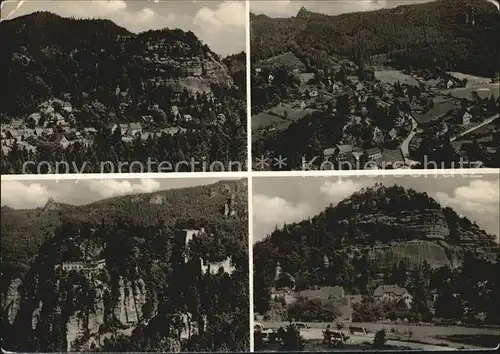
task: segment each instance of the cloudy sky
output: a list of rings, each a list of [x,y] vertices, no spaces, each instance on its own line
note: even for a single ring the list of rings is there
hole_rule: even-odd
[[[40,10],[49,11],[65,17],[110,19],[117,24],[133,32],[139,32],[152,29],[171,28],[178,28],[192,31],[215,52],[224,55],[233,54],[245,50],[246,20],[246,9],[244,0],[231,1],[191,0],[174,1],[170,0],[95,0],[74,1],[70,0],[44,1],[34,0],[6,0],[2,5],[2,19],[9,19],[28,14]]]
[[[250,5],[251,12],[258,14],[264,14],[273,17],[294,17],[302,6],[311,11],[331,15],[336,15],[344,13],[354,12],[369,11],[392,7],[396,7],[400,5],[428,2],[433,0],[285,0],[279,1],[265,0],[259,1],[255,0],[251,0]],[[494,3],[498,6],[498,0],[484,0]]]
[[[104,179],[82,180],[49,180],[27,181],[2,180],[1,185],[1,206],[7,205],[12,208],[19,209],[27,209],[39,207],[43,207],[51,196],[57,202],[65,203],[75,205],[81,205],[112,197],[143,193],[152,193],[157,191],[182,188],[210,184],[220,181],[222,179],[198,178],[164,178],[162,179]]]
[[[282,227],[284,223],[296,222],[319,213],[330,203],[334,205],[363,187],[372,186],[377,182],[390,186],[396,184],[400,185],[406,188],[412,188],[419,192],[426,192],[429,196],[434,198],[443,206],[452,207],[457,213],[467,217],[491,234],[499,235],[499,182],[498,175],[484,175],[480,177],[442,175],[438,177],[429,175],[425,176],[405,176],[354,177],[348,178],[328,177],[289,177],[253,178],[253,212],[254,242],[261,240],[274,229],[275,225]]]

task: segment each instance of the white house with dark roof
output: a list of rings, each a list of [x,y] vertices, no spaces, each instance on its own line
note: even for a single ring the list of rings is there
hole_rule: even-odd
[[[397,285],[379,285],[375,290],[373,294],[374,298],[379,301],[398,301],[403,300],[409,307],[414,299],[408,292],[405,288],[402,288]]]
[[[134,135],[142,133],[142,127],[140,123],[136,122],[132,123],[130,123],[128,128],[128,132],[130,135]]]

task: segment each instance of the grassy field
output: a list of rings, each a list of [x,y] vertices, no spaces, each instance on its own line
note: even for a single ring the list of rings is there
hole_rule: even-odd
[[[317,111],[314,109],[308,109],[310,108],[303,109],[295,107],[297,102],[292,103],[286,103],[281,106],[277,106],[266,111],[253,116],[251,121],[252,131],[255,131],[269,127],[274,127],[277,129],[281,129],[283,123],[288,123],[283,126],[288,126],[290,121],[296,121],[311,113]],[[288,116],[286,119],[281,117],[285,111],[288,112]]]
[[[496,100],[499,96],[500,87],[498,83],[496,84],[490,84],[478,85],[471,87],[462,88],[458,88],[447,90],[443,90],[442,93],[460,99],[464,98],[470,100],[472,99],[472,93],[478,89],[483,88],[491,90],[488,95],[489,97],[492,93]]]
[[[262,129],[267,127],[271,127],[276,125],[283,121],[283,119],[282,118],[265,112],[262,112],[258,114],[251,117],[251,123],[252,131],[254,131]]]
[[[460,103],[452,99],[447,99],[449,100],[444,100],[440,102],[436,102],[434,107],[425,114],[415,114],[414,116],[418,123],[421,124],[427,123],[431,121],[436,119],[452,110],[458,109],[460,107]]]
[[[402,84],[405,83],[411,85],[418,85],[418,81],[410,75],[405,74],[400,71],[396,70],[382,70],[380,71],[375,71],[375,77],[383,83],[393,84],[398,81]]]
[[[500,328],[483,328],[450,326],[424,326],[400,324],[361,323],[360,323],[353,323],[352,326],[365,327],[370,333],[375,333],[381,329],[385,329],[388,335],[396,339],[399,337],[413,341],[438,345],[445,345],[456,347],[476,347],[489,348],[496,347],[492,343],[500,343]],[[285,326],[289,323],[283,322],[270,322],[268,323],[263,323],[266,327],[273,328],[278,328],[281,326]],[[306,323],[311,329],[325,329],[328,323]],[[405,334],[411,331],[411,338]]]

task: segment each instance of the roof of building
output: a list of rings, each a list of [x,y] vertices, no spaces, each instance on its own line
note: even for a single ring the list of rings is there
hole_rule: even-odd
[[[11,124],[12,128],[16,129],[21,127],[23,125],[23,121],[19,119],[13,119],[11,122]]]
[[[133,130],[137,130],[142,129],[142,127],[140,123],[130,123],[129,128]]]
[[[382,152],[381,151],[380,148],[374,147],[376,148],[371,148],[366,150],[367,154],[371,156],[372,155],[378,154]]]
[[[351,153],[353,150],[352,146],[348,144],[343,144],[341,145],[337,145],[337,146],[339,153],[343,153],[348,154],[346,153]]]
[[[399,296],[401,296],[407,292],[405,288],[402,288],[397,285],[381,285],[376,288],[374,292],[374,296],[377,297],[383,296],[385,294],[393,294]]]

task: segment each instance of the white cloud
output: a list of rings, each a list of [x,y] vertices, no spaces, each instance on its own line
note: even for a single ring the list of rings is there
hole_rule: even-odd
[[[51,195],[48,189],[44,186],[38,183],[24,183],[17,181],[2,181],[1,186],[1,204],[18,209],[27,209],[41,207],[45,205]]]
[[[329,203],[335,204],[359,190],[364,186],[364,184],[350,179],[343,179],[339,178],[336,182],[329,181],[325,181],[320,188],[321,192],[327,195]]]
[[[285,223],[298,222],[312,215],[314,211],[310,205],[305,203],[293,204],[282,198],[278,197],[271,197],[260,194],[253,195],[253,209],[254,231],[254,241],[258,241],[267,235],[266,234],[272,231],[277,224],[280,228]]]
[[[107,198],[129,194],[136,193],[149,193],[154,192],[160,189],[160,184],[157,180],[149,179],[140,179],[137,183],[133,183],[128,180],[116,180],[104,179],[99,181],[87,181],[89,185],[89,188],[92,192],[97,193],[103,198]]]
[[[437,199],[443,204],[458,209],[476,213],[492,213],[498,216],[499,204],[499,188],[498,181],[494,182],[490,181],[476,180],[472,180],[468,185],[459,187],[455,189],[452,195],[441,192],[436,193]]]
[[[452,208],[458,213],[467,216],[470,220],[477,221],[480,226],[490,233],[495,234],[499,237],[498,222],[498,218],[500,214],[500,204],[499,200],[500,196],[499,185],[498,179],[494,181],[474,180],[467,185],[456,188],[451,195],[446,193],[440,192],[436,193],[436,198],[441,204]]]
[[[215,10],[205,7],[200,9],[195,16],[193,22],[202,28],[209,30],[217,30],[217,27],[224,26],[231,26],[245,28],[246,22],[245,3],[240,1],[225,1],[218,6]]]

